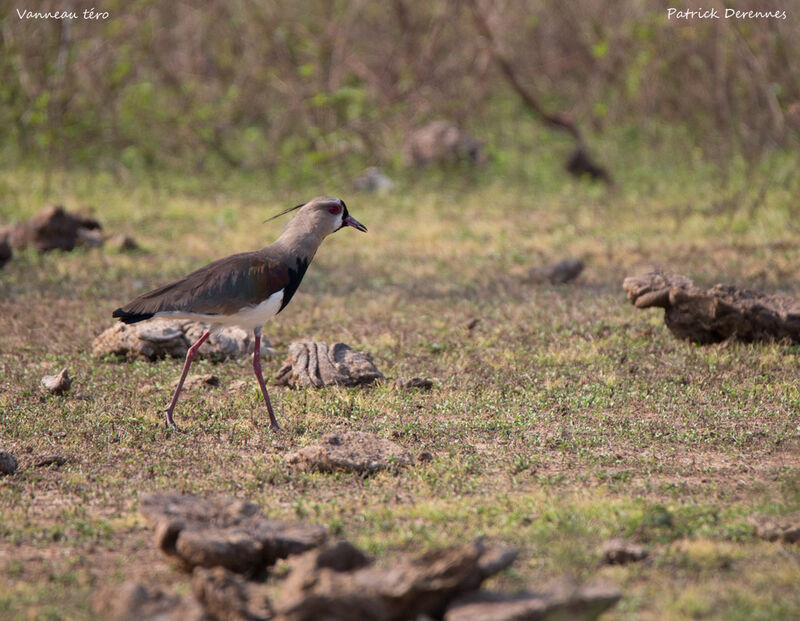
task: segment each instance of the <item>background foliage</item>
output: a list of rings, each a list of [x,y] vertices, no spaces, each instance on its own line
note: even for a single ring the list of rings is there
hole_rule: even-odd
[[[389,167],[400,162],[399,149],[407,130],[433,118],[447,118],[467,128],[497,151],[524,150],[530,137],[516,128],[534,121],[499,76],[471,18],[469,3],[454,1],[303,0],[265,3],[252,0],[212,0],[205,3],[109,0],[101,9],[110,13],[108,20],[19,20],[16,3],[0,2],[0,139],[6,159],[46,162],[54,166],[86,165],[115,173],[166,166],[186,170],[230,169],[279,171],[283,166],[295,177],[327,164],[352,170],[377,162]],[[480,3],[499,42],[526,84],[551,108],[569,113],[581,125],[600,133],[617,126],[657,142],[665,127],[692,138],[706,156],[721,163],[736,152],[752,163],[777,146],[797,146],[800,123],[800,82],[792,60],[800,57],[796,17],[800,12],[799,0],[727,3],[737,9],[786,10],[787,20],[666,20],[667,2],[580,0],[573,2],[517,0]]]

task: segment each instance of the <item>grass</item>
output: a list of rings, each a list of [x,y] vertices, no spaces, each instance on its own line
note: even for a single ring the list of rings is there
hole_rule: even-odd
[[[779,155],[749,182],[768,189],[756,206],[747,182],[734,174],[726,185],[691,157],[656,163],[649,150],[617,151],[609,147],[619,185],[611,191],[568,180],[544,156],[499,178],[489,169],[474,177],[401,179],[400,191],[387,197],[350,196],[344,178],[291,195],[243,177],[212,192],[213,181],[183,179],[156,185],[73,171],[54,174],[47,182],[35,170],[0,171],[5,220],[28,217],[49,199],[76,210],[90,205],[107,230],[135,236],[144,249],[130,254],[88,249],[43,255],[21,251],[0,273],[0,448],[18,456],[21,470],[0,482],[0,617],[28,619],[91,618],[91,590],[131,578],[185,589],[185,577],[157,552],[138,509],[137,492],[168,489],[251,498],[273,517],[310,519],[383,559],[396,551],[421,551],[479,537],[522,549],[519,562],[492,583],[505,588],[534,588],[561,574],[616,583],[625,597],[606,619],[786,619],[800,617],[800,550],[754,537],[751,515],[797,516],[800,511],[798,346],[789,344],[696,346],[671,338],[658,311],[637,311],[625,301],[621,278],[653,264],[688,275],[706,286],[718,281],[800,296],[796,178],[784,174],[787,159]],[[189,395],[175,410],[184,435],[164,431],[160,414],[182,361],[121,364],[92,358],[91,340],[109,325],[115,305],[222,255],[267,244],[282,224],[261,222],[281,207],[322,192],[341,195],[370,234],[342,231],[325,242],[291,305],[264,333],[281,353],[296,339],[340,340],[370,353],[389,380],[419,375],[436,381],[431,393],[397,391],[391,381],[367,390],[273,391],[284,433],[271,435],[248,361],[197,364],[193,371],[217,373],[223,388]],[[284,462],[286,453],[337,429],[361,429],[395,440],[415,454],[429,450],[434,459],[400,472],[363,477],[298,472]],[[588,266],[580,281],[564,286],[533,285],[524,280],[528,267],[566,256],[581,256]],[[599,567],[599,545],[610,536],[626,536],[651,548],[653,562],[625,567]],[[67,365],[76,382],[67,398],[42,395],[39,379]],[[54,452],[70,457],[62,468],[33,468],[35,457]],[[252,382],[248,390],[229,394],[224,388],[238,378]],[[265,365],[274,374],[281,360]]]

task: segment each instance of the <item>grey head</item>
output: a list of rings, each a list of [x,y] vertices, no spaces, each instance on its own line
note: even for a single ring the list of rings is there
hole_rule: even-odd
[[[344,201],[338,198],[325,196],[321,196],[304,203],[283,211],[269,219],[271,220],[296,210],[296,215],[288,222],[281,237],[288,236],[304,236],[310,234],[321,239],[347,226],[351,227],[366,233],[367,228],[350,215]]]

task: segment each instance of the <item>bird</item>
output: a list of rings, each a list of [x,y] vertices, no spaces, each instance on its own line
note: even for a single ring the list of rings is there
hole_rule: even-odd
[[[166,428],[177,429],[173,413],[190,366],[200,347],[216,327],[236,325],[254,333],[253,368],[269,414],[271,431],[280,430],[263,378],[260,355],[260,343],[263,324],[282,311],[290,302],[324,238],[347,226],[366,233],[367,228],[350,215],[344,201],[335,197],[321,196],[280,212],[268,220],[296,211],[275,242],[259,250],[235,254],[219,259],[178,280],[138,296],[127,304],[113,311],[112,316],[129,325],[155,318],[190,319],[211,325],[188,350],[181,375],[166,412]]]

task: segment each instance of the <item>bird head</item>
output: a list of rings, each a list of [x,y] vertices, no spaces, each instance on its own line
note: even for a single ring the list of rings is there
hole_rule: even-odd
[[[288,209],[269,219],[271,220],[297,209],[297,213],[286,227],[301,225],[318,233],[323,237],[347,226],[352,227],[362,232],[367,232],[367,228],[350,215],[344,201],[338,198],[330,197],[318,197],[307,202]]]

